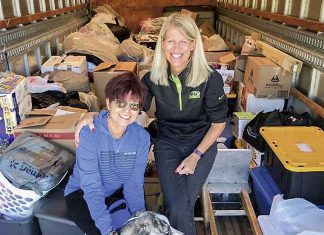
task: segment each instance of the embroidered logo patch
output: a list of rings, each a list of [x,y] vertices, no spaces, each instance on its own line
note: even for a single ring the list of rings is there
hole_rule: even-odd
[[[200,91],[191,91],[190,96],[189,94],[189,99],[196,99],[200,98]]]

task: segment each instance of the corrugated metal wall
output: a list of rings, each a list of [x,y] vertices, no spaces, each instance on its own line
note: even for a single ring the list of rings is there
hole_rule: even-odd
[[[86,0],[0,0],[0,71],[10,70],[20,74],[29,75],[33,74],[39,70],[41,64],[52,55],[61,54],[60,45],[66,35],[76,30],[83,25],[89,20]]]

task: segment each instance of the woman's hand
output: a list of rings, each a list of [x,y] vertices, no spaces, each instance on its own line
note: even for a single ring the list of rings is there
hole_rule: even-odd
[[[175,173],[177,173],[181,175],[186,174],[186,175],[190,174],[194,174],[197,163],[200,158],[200,157],[193,153],[192,153],[182,161],[180,165],[179,165],[175,171]]]
[[[96,112],[88,112],[79,120],[77,126],[76,124],[75,137],[75,144],[77,148],[79,144],[79,137],[81,130],[84,126],[89,125],[89,127],[92,131],[93,133],[95,130],[93,120],[94,116],[98,115],[98,113]]]

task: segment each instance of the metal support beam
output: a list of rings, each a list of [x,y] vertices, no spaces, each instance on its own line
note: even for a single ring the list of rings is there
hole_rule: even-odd
[[[272,2],[271,9],[271,13],[277,13],[278,11],[279,1],[277,0],[273,0]]]
[[[21,15],[20,4],[19,0],[12,0],[12,3],[14,15],[16,17],[20,17]]]
[[[3,10],[2,1],[0,1],[0,21],[3,20],[4,20]]]
[[[46,56],[47,58],[51,57],[52,53],[51,52],[51,47],[50,42],[47,42],[45,45]]]
[[[34,0],[33,2],[33,0],[29,0],[27,1],[28,13],[31,15],[35,14]]]
[[[65,2],[65,7],[69,7],[70,5],[70,1],[68,0],[64,0]]]
[[[299,18],[304,19],[306,19],[308,15],[309,7],[309,0],[301,0],[300,11]]]
[[[53,0],[49,0],[49,4],[50,10],[55,10],[56,6],[55,8],[55,1]]]
[[[47,8],[46,10],[46,5],[45,0],[39,0],[40,11],[42,12],[46,12]]]
[[[291,15],[292,5],[293,4],[292,0],[286,0],[285,2],[284,15],[290,16]]]
[[[311,82],[308,94],[308,97],[313,100],[315,98],[316,98],[318,92],[317,92],[319,88],[320,78],[321,71],[320,71],[317,69],[313,68],[311,74]]]
[[[319,22],[323,22],[324,24],[324,0],[322,0],[320,14],[319,18]]]
[[[63,0],[58,0],[58,9],[64,8],[63,7]]]
[[[42,63],[40,49],[40,47],[36,47],[34,51],[35,52],[36,62],[39,68],[41,67]]]
[[[26,76],[30,76],[30,74],[31,76],[29,67],[28,54],[26,53],[24,53],[22,57],[23,57],[24,71],[24,72]]]

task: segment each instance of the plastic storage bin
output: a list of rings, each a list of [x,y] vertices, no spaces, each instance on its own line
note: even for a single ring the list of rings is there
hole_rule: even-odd
[[[257,207],[258,215],[269,215],[272,203],[273,197],[278,194],[282,194],[281,193],[278,187],[275,182],[272,178],[267,168],[263,166],[259,167],[256,167],[252,169],[250,173],[252,180],[252,187],[253,195],[254,195]]]
[[[6,220],[0,219],[0,225],[1,231],[0,229],[0,234],[7,235],[41,235],[40,229],[36,218],[28,218],[26,219],[17,221],[13,220]]]
[[[57,188],[52,191],[47,197],[41,199],[40,202],[41,206],[36,207],[34,211],[34,215],[38,218],[40,228],[43,235],[84,235],[84,232],[79,228],[77,226],[73,221],[69,219],[68,214],[68,210],[65,201],[63,193],[63,189]]]
[[[260,132],[267,143],[267,146],[265,152],[265,164],[268,168],[274,180],[277,184],[280,190],[284,194],[284,198],[293,198],[300,197],[320,206],[324,204],[324,133],[319,127],[303,127],[261,127]]]

